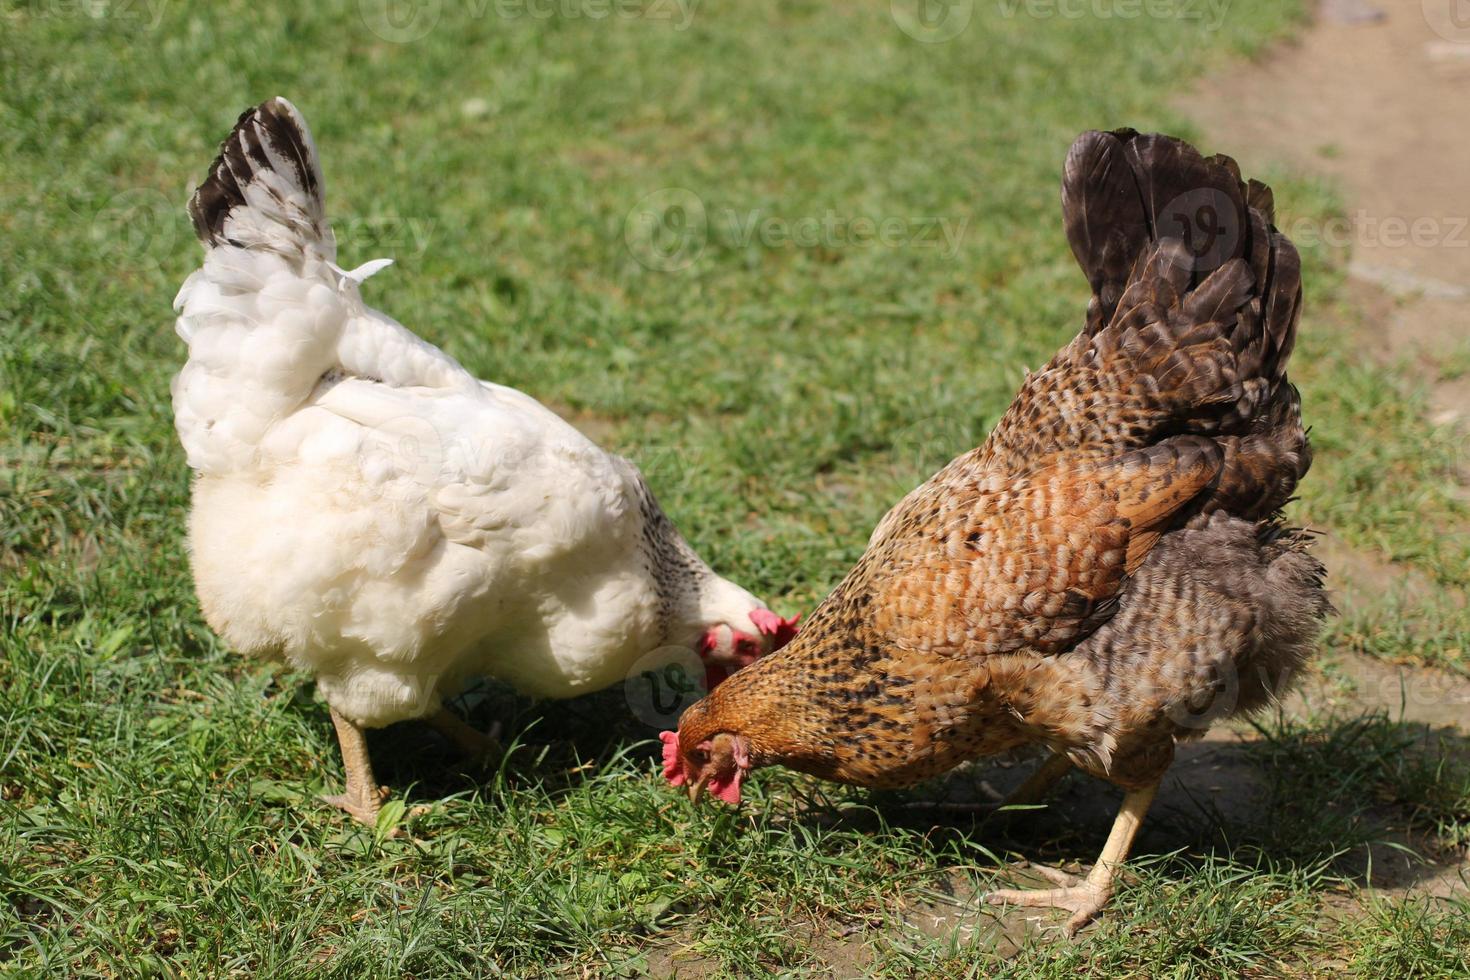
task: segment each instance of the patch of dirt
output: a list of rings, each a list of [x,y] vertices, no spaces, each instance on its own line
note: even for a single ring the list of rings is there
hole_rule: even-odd
[[[1455,19],[1455,0],[1323,0],[1313,27],[1255,62],[1236,65],[1212,77],[1178,104],[1207,134],[1206,144],[1232,152],[1249,173],[1283,166],[1328,177],[1344,194],[1349,223],[1315,227],[1282,214],[1288,234],[1300,241],[1318,240],[1348,249],[1348,301],[1361,323],[1339,326],[1380,362],[1416,364],[1431,391],[1431,424],[1461,427],[1470,441],[1470,373],[1445,369],[1451,357],[1463,362],[1470,351],[1470,184],[1464,180],[1464,161],[1470,158],[1470,128],[1455,124],[1456,108],[1470,103],[1470,25]],[[1382,558],[1343,547],[1328,534],[1318,546],[1342,608],[1372,609],[1397,599],[1431,610],[1433,598],[1466,599]],[[1387,689],[1397,690],[1405,675],[1368,678],[1358,664],[1359,686],[1379,693],[1378,704],[1392,710]],[[1436,721],[1466,726],[1463,703],[1444,708]],[[1470,454],[1464,460],[1464,497],[1470,500]],[[1424,686],[1408,676],[1409,687]]]
[[[1456,0],[1357,0],[1348,6],[1376,10],[1382,16],[1345,15],[1341,2],[1324,5],[1323,15],[1311,29],[1257,61],[1212,77],[1179,105],[1209,136],[1208,144],[1228,149],[1249,173],[1281,165],[1330,177],[1346,196],[1351,227],[1286,227],[1287,233],[1300,240],[1310,235],[1350,248],[1349,274],[1362,287],[1354,295],[1367,303],[1374,330],[1367,340],[1389,358],[1417,358],[1433,381],[1436,424],[1470,424],[1470,379],[1441,379],[1438,366],[1446,355],[1463,352],[1470,335],[1470,183],[1464,179],[1464,162],[1470,158],[1470,128],[1461,124],[1461,109],[1470,102],[1470,26],[1455,20]],[[1379,291],[1389,302],[1366,295]]]
[[[1383,713],[1397,722],[1470,733],[1470,678],[1431,668],[1395,665],[1355,653],[1339,653],[1333,655],[1325,670],[1305,680],[1286,700],[1285,708],[1290,717],[1309,717],[1314,711],[1318,714]]]
[[[1349,300],[1364,325],[1352,329],[1359,342],[1383,363],[1409,361],[1419,366],[1432,391],[1433,425],[1470,426],[1470,380],[1441,369],[1448,357],[1463,357],[1470,337],[1470,184],[1464,180],[1464,162],[1470,158],[1470,129],[1452,121],[1470,100],[1470,27],[1455,18],[1455,0],[1323,0],[1313,27],[1254,62],[1232,66],[1184,97],[1179,106],[1207,133],[1207,145],[1235,154],[1245,171],[1258,173],[1282,166],[1328,177],[1345,197],[1348,225],[1316,227],[1289,221],[1284,230],[1298,241],[1309,237],[1349,249]],[[1285,711],[1300,718],[1316,711],[1383,712],[1394,719],[1445,732],[1470,732],[1470,680],[1441,671],[1397,666],[1359,655],[1339,655],[1288,699]],[[1426,576],[1343,544],[1328,534],[1316,549],[1330,569],[1339,604],[1372,608],[1391,596],[1422,600],[1445,591]],[[1470,867],[1465,861],[1409,867],[1403,856],[1388,856],[1375,864],[1374,883],[1395,894],[1465,895]]]

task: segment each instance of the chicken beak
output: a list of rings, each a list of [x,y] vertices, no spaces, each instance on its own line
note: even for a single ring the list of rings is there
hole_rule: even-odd
[[[708,775],[702,775],[699,779],[691,783],[688,788],[689,798],[692,804],[698,804],[703,796],[708,779]]]

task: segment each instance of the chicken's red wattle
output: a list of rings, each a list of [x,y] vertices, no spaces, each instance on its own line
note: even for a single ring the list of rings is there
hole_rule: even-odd
[[[679,759],[679,739],[676,731],[662,731],[659,738],[663,744],[662,756],[663,766],[663,776],[672,786],[681,786],[687,781]]]

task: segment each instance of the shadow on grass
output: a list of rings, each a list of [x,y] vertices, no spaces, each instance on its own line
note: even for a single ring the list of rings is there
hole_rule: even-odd
[[[1372,714],[1310,726],[1280,719],[1256,726],[1255,738],[1228,738],[1182,744],[1133,853],[1138,858],[1169,854],[1222,857],[1246,867],[1328,870],[1333,876],[1361,885],[1408,890],[1462,863],[1470,840],[1470,738],[1454,729],[1391,721],[1386,715]],[[931,835],[959,834],[986,847],[1040,862],[1093,861],[1104,842],[1123,794],[1116,787],[1074,771],[1044,808],[996,815],[971,815],[912,808],[914,801],[971,802],[982,799],[981,785],[1004,792],[1020,782],[1040,758],[1020,763],[985,761],[908,794],[873,794],[874,807],[888,824],[928,828]],[[878,824],[877,816],[851,809],[836,818]]]
[[[1244,867],[1322,869],[1354,883],[1409,891],[1461,861],[1470,842],[1470,739],[1456,730],[1393,721],[1383,713],[1307,724],[1282,718],[1259,722],[1245,739],[1220,731],[1207,740],[1181,744],[1134,852],[1136,858],[1173,854],[1184,860],[1213,856]],[[983,760],[906,793],[870,793],[860,806],[836,802],[819,783],[793,816],[799,822],[879,833],[885,825],[924,832],[938,848],[951,843],[1046,863],[1093,862],[1105,839],[1122,796],[1117,788],[1074,771],[1044,808],[996,816],[912,807],[912,803],[974,803],[986,798],[981,788],[1004,793],[1024,779],[1041,757],[1033,751],[1028,758]],[[499,722],[517,747],[507,765],[509,777],[554,795],[578,786],[620,753],[653,767],[658,755],[655,730],[632,716],[619,689],[566,701],[532,702],[495,683],[483,683],[451,702],[455,710],[482,731]],[[442,737],[421,723],[404,723],[370,733],[371,750],[380,778],[412,803],[427,803],[484,785],[486,774],[469,771]],[[305,708],[330,730],[325,709],[317,704]]]
[[[511,780],[538,783],[543,790],[553,794],[569,790],[591,776],[619,753],[652,760],[658,757],[657,730],[631,716],[621,691],[614,689],[564,701],[532,701],[497,683],[479,682],[446,704],[481,732],[502,725],[501,741],[515,746],[506,767]],[[424,723],[414,721],[367,732],[376,775],[410,804],[425,804],[482,785],[487,775],[468,766],[448,741]],[[312,715],[312,723],[330,731],[331,723],[325,705],[316,702],[301,708]],[[627,753],[628,747],[642,741],[650,744]]]

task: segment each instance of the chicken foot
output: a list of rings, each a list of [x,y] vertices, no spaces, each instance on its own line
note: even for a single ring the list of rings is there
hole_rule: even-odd
[[[346,776],[344,793],[321,796],[322,800],[343,810],[365,825],[375,826],[378,813],[391,792],[389,788],[377,784],[363,729],[331,707],[330,714],[337,734]],[[428,723],[469,759],[478,764],[484,764],[499,753],[498,725],[489,733],[481,732],[461,719],[449,709],[442,707],[436,714],[427,719]]]
[[[322,795],[322,800],[340,808],[362,823],[372,827],[375,823],[378,813],[389,792],[388,788],[378,785],[373,770],[365,735],[362,728],[341,714],[334,708],[330,708],[330,713],[338,738],[346,776],[345,792],[335,795]]]
[[[1066,909],[1074,913],[1063,928],[1069,938],[1096,916],[1114,895],[1116,874],[1128,856],[1139,829],[1158,789],[1156,783],[1143,789],[1127,792],[1100,856],[1090,873],[1080,882],[1058,869],[1036,866],[1035,870],[1059,886],[1052,889],[1002,889],[986,895],[987,903],[1037,907],[1053,907]]]

